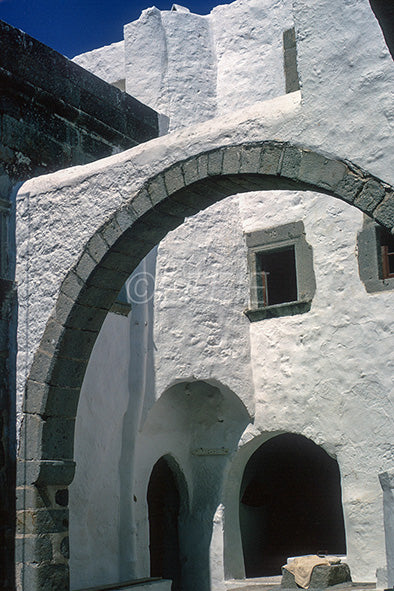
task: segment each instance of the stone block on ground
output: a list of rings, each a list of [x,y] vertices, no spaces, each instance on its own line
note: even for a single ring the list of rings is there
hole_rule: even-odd
[[[345,563],[339,563],[341,564],[329,565],[318,565],[314,567],[308,588],[309,590],[324,589],[343,583],[351,582],[351,576],[349,566]],[[284,567],[282,567],[282,575],[281,588],[284,589],[301,589],[300,588],[295,581],[295,576]]]

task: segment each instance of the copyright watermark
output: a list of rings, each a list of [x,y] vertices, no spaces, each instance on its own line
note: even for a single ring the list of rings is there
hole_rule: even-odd
[[[132,275],[126,284],[127,300],[133,304],[143,304],[148,302],[154,297],[155,281],[153,275],[148,272],[142,272],[142,271]]]

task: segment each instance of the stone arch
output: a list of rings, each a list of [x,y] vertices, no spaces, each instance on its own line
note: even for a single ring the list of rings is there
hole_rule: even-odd
[[[216,512],[220,503],[221,484],[242,433],[251,420],[250,414],[239,396],[220,380],[211,377],[204,380],[177,380],[166,387],[151,408],[139,433],[136,457],[145,457],[145,464],[139,463],[142,473],[138,472],[136,495],[138,499],[146,495],[146,484],[150,477],[152,465],[162,457],[163,450],[168,450],[164,457],[173,469],[173,461],[180,467],[185,484],[188,488],[188,505],[183,511],[179,532],[182,542],[182,579],[186,589],[206,589],[212,575],[221,568],[222,559],[217,545],[212,551],[211,541],[214,535],[219,536],[222,524],[217,522]],[[141,565],[147,562],[141,549]],[[145,534],[143,527],[139,535],[141,540]],[[171,432],[176,435],[171,441]],[[147,570],[140,575],[146,576]]]
[[[292,452],[297,444],[297,439],[306,443],[308,449],[312,448],[322,457],[326,458],[334,467],[335,477],[340,478],[340,472],[337,458],[325,448],[325,445],[314,440],[299,433],[284,431],[263,432],[258,434],[253,432],[253,427],[248,427],[242,439],[246,440],[245,444],[240,447],[229,468],[224,486],[223,503],[225,507],[224,528],[224,554],[223,559],[226,579],[243,579],[249,576],[245,564],[241,522],[239,509],[241,498],[245,492],[245,474],[248,466],[256,454],[263,452],[266,445],[275,448],[275,444],[283,439],[289,438],[293,440],[289,448]],[[341,513],[343,530],[339,532],[344,534],[343,514]],[[286,447],[286,440],[281,445]],[[342,543],[346,545],[345,538]],[[264,576],[255,574],[254,576]],[[321,548],[317,551],[326,549]],[[335,505],[334,514],[336,509]]]
[[[246,577],[281,575],[281,567],[289,556],[324,553],[334,555],[346,555],[345,531],[339,468],[337,461],[326,453],[323,449],[308,438],[300,434],[285,433],[272,438],[260,446],[249,459],[243,475],[239,505],[241,534]]]
[[[43,588],[42,583],[50,577],[62,588],[68,589],[67,487],[74,475],[73,448],[73,435],[79,392],[92,348],[103,321],[125,280],[145,255],[171,230],[181,224],[186,216],[194,214],[213,203],[230,195],[247,191],[280,189],[309,190],[331,195],[350,203],[390,230],[394,227],[394,189],[390,186],[351,163],[286,142],[262,141],[221,147],[192,156],[169,167],[147,180],[138,192],[104,224],[88,241],[78,261],[63,280],[53,312],[47,323],[39,348],[36,352],[26,385],[18,478],[18,501],[20,509],[20,562],[29,563],[22,573],[22,583],[32,589]],[[45,551],[45,544],[35,545],[34,536],[46,536],[49,550]]]

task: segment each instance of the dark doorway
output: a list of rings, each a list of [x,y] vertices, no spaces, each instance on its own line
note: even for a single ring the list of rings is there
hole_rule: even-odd
[[[332,458],[321,448],[308,439],[300,435],[285,434],[274,437],[259,447],[251,457],[245,469],[241,488],[240,507],[240,522],[246,577],[255,577],[277,575],[281,574],[281,567],[290,556],[320,553],[337,554],[346,554],[346,547],[344,523],[341,499],[340,472],[336,460]]]
[[[147,498],[148,503],[150,552],[150,572],[152,577],[161,577],[172,580],[172,591],[181,591],[181,567],[179,541],[179,527],[180,497],[175,475],[164,457],[159,459],[153,467],[148,487]]]

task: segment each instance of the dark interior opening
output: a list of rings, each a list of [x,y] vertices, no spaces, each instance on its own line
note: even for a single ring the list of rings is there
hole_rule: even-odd
[[[257,275],[259,299],[259,303],[264,306],[297,301],[297,288],[296,267],[294,245],[278,250],[266,252],[261,252],[256,255],[257,269]]]
[[[147,493],[149,522],[150,556],[150,572],[152,577],[161,577],[172,580],[172,591],[181,591],[181,568],[179,548],[179,525],[180,497],[176,480],[174,474],[165,458],[160,458],[152,470]]]
[[[381,256],[379,263],[379,274],[381,279],[384,279],[394,277],[394,236],[388,231],[382,227],[378,227],[377,230],[378,252],[380,250]]]
[[[281,568],[291,556],[320,553],[341,555],[346,553],[345,531],[341,498],[340,473],[336,460],[332,458],[321,448],[308,439],[300,435],[286,434],[274,437],[262,445],[251,457],[245,469],[241,488],[240,507],[240,522],[246,578],[277,575],[281,574]]]

